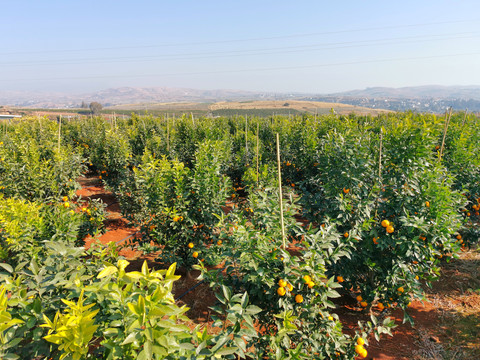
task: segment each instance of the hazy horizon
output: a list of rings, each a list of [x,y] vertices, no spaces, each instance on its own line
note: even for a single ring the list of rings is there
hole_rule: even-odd
[[[415,2],[410,0],[399,3],[345,1],[340,3],[274,1],[252,2],[189,1],[177,2],[139,1],[134,3],[125,1],[84,2],[80,3],[59,1],[34,2],[20,1],[3,3],[3,16],[0,29],[4,35],[0,52],[0,90],[70,93],[77,94],[121,87],[168,87],[212,90],[221,89],[267,92],[331,93],[373,87],[397,87],[432,85],[451,86],[473,86],[480,83],[480,72],[477,65],[480,59],[480,23],[478,17],[480,3],[472,0],[455,3],[444,1]]]

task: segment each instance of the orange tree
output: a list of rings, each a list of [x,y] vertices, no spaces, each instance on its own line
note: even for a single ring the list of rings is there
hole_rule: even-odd
[[[465,225],[455,237],[463,245],[470,245],[478,241],[480,234],[478,227],[475,225],[480,219],[480,133],[476,125],[478,119],[471,115],[461,113],[453,115],[446,135],[442,158],[442,162],[448,170],[454,177],[453,188],[458,191],[462,192],[466,198],[466,205],[460,210],[465,220]],[[441,151],[441,145],[443,138],[440,137],[436,147],[439,154]]]
[[[395,123],[386,123],[387,129],[383,137],[382,156],[380,160],[379,126],[371,126],[362,130],[350,130],[343,133],[332,132],[321,142],[317,153],[318,173],[305,181],[303,185],[306,195],[303,202],[307,215],[321,225],[327,217],[334,219],[343,235],[343,241],[354,248],[350,257],[345,257],[329,268],[332,273],[343,277],[347,288],[352,287],[360,292],[362,306],[367,307],[378,301],[380,308],[398,305],[405,308],[410,301],[411,295],[421,296],[420,277],[430,280],[436,276],[439,259],[445,254],[455,254],[459,248],[452,235],[462,224],[457,211],[462,202],[461,194],[452,190],[452,180],[441,166],[437,165],[434,153],[438,124],[435,119],[427,119],[429,123],[414,123],[407,119],[395,119]]]
[[[58,143],[58,126],[55,122],[42,118],[26,118],[13,125],[0,141],[0,192],[9,197],[14,197],[32,200],[50,200],[67,195],[72,195],[79,186],[76,179],[84,169],[81,154],[68,144]]]
[[[148,243],[152,240],[158,245],[163,246],[162,258],[168,262],[179,261],[184,265],[191,264],[194,260],[194,253],[198,254],[204,245],[213,241],[215,224],[217,219],[214,215],[222,212],[221,206],[225,203],[229,181],[221,173],[228,158],[229,150],[223,142],[206,141],[198,145],[198,149],[195,155],[194,166],[191,170],[178,161],[165,158],[157,159],[145,152],[140,165],[134,169],[132,177],[124,182],[118,191],[118,195],[122,210],[130,221],[135,225],[140,227],[144,242]]]
[[[342,286],[333,277],[327,278],[326,267],[341,260],[348,252],[349,245],[342,242],[338,233],[332,225],[318,230],[307,231],[297,224],[294,216],[298,209],[291,201],[284,204],[286,232],[289,239],[295,239],[296,245],[283,250],[280,224],[278,194],[274,189],[266,187],[265,191],[250,190],[249,204],[240,210],[235,210],[227,216],[222,216],[219,226],[224,228],[219,237],[221,241],[209,248],[207,256],[214,256],[222,260],[223,267],[218,270],[207,270],[202,261],[198,263],[198,268],[203,270],[203,275],[213,287],[226,286],[234,293],[248,292],[250,302],[264,310],[257,315],[259,334],[259,338],[247,345],[254,347],[256,358],[282,359],[286,358],[305,359],[317,358],[332,359],[352,359],[355,355],[355,339],[360,336],[364,339],[369,332],[388,333],[393,323],[388,317],[382,324],[377,324],[375,320],[353,337],[342,333],[342,325],[337,316],[329,311],[335,306],[330,299],[340,296],[336,290]]]
[[[193,329],[185,325],[187,306],[177,307],[172,291],[173,282],[181,277],[174,275],[175,263],[164,270],[150,270],[145,262],[140,271],[126,271],[129,263],[107,249],[90,248],[87,254],[83,247],[77,248],[67,242],[46,240],[41,243],[43,249],[15,267],[5,264],[0,265],[0,302],[1,326],[0,353],[3,359],[30,359],[37,358],[62,359],[66,358],[87,359],[129,359],[154,358],[173,359],[179,356],[189,359],[205,359],[218,358],[233,359],[246,356],[245,342],[256,337],[252,318],[260,309],[248,304],[248,294],[221,297],[224,308],[218,310],[219,316],[212,315],[214,326],[223,330],[212,336],[200,325]]]

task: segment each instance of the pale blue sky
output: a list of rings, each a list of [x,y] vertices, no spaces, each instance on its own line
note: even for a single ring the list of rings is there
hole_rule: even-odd
[[[261,91],[327,93],[376,86],[390,86],[395,87],[433,84],[446,85],[480,85],[480,0],[452,1],[441,0],[367,1],[260,1],[209,1],[85,0],[81,1],[53,0],[34,1],[0,1],[0,90],[58,91],[78,93],[123,86],[153,86],[186,87],[201,89],[237,89]]]

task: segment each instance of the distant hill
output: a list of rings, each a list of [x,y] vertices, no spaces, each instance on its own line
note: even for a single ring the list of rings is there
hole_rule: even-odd
[[[355,90],[325,95],[310,96],[303,98],[304,100],[334,102],[377,109],[376,108],[398,111],[413,110],[421,112],[426,112],[441,113],[451,107],[455,110],[459,111],[467,109],[476,112],[480,111],[480,86],[437,86],[432,85],[428,86],[408,87],[399,88],[377,87],[367,88],[363,90]]]
[[[67,108],[78,107],[82,102],[89,103],[94,101],[99,102],[105,106],[110,106],[127,104],[150,103],[185,102],[202,102],[211,103],[223,101],[266,100],[291,98],[293,95],[247,91],[223,89],[213,90],[204,90],[185,88],[151,87],[152,88],[129,87],[122,87],[103,90],[97,92],[72,95],[53,93],[40,94],[31,92],[16,92],[0,91],[0,105],[8,105],[20,107],[43,108]]]
[[[480,111],[480,86],[438,86],[431,85],[425,86],[396,88],[376,87],[330,94],[281,93],[234,90],[227,89],[207,90],[184,88],[154,87],[145,88],[139,87],[129,87],[113,88],[90,93],[69,95],[60,93],[47,93],[0,91],[0,106],[5,105],[30,108],[78,108],[82,102],[89,103],[94,101],[99,102],[105,107],[113,107],[127,104],[133,106],[141,104],[141,108],[146,109],[155,104],[174,103],[215,103],[225,101],[289,101],[293,100],[314,101],[346,104],[374,109],[402,110],[413,110],[425,112],[435,112],[439,113],[451,106],[456,110],[463,110],[467,108],[471,111]]]
[[[428,98],[457,99],[469,99],[480,100],[480,86],[449,86],[429,85],[427,86],[405,87],[400,88],[378,87],[373,87],[360,90],[355,90],[331,94],[333,96],[367,97],[371,98],[375,97],[382,98],[419,98],[423,99]]]

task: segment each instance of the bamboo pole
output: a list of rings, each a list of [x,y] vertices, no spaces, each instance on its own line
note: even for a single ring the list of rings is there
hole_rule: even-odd
[[[283,199],[282,190],[281,171],[280,152],[279,133],[276,134],[277,150],[277,161],[278,177],[279,195],[280,217],[282,236],[283,249],[285,250],[286,248],[285,230],[283,214]]]
[[[248,148],[248,117],[249,116],[245,115],[245,148],[246,160],[247,162],[249,157]]]
[[[58,135],[58,151],[60,154],[61,142],[61,129],[62,121],[62,117],[60,114],[59,118],[59,122]]]
[[[167,135],[167,151],[169,154],[170,150],[170,138],[169,121],[168,115],[167,113],[166,119]]]
[[[256,174],[257,186],[257,190],[259,187],[259,121],[257,121],[257,125],[256,142]]]
[[[465,111],[464,117],[462,123],[462,127],[464,126],[467,118],[468,108],[466,108]]]
[[[383,138],[383,129],[381,126],[380,131],[380,136],[379,153],[379,178],[380,184],[382,183],[381,178],[382,180],[381,173],[382,156]]]
[[[444,131],[441,147],[439,157],[439,161],[441,161],[443,154],[445,143],[446,136],[448,129],[448,128],[452,113],[452,107],[450,107],[448,118],[446,116]]]

